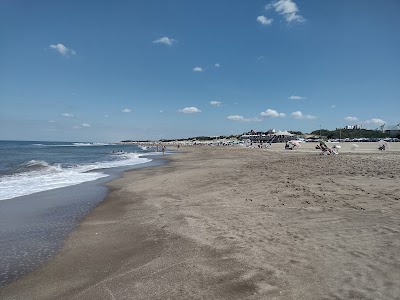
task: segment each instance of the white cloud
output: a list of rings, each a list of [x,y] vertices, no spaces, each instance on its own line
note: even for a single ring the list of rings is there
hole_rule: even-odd
[[[210,101],[210,105],[217,107],[221,106],[222,104],[222,102],[218,101]]]
[[[217,68],[219,68],[221,66],[220,63],[216,63],[213,65]]]
[[[204,70],[200,67],[196,67],[192,69],[194,70],[192,71],[197,72],[203,72]]]
[[[198,113],[202,111],[195,107],[187,107],[179,110],[178,111],[178,112],[187,114]]]
[[[277,13],[281,14],[285,18],[288,23],[293,22],[304,22],[305,20],[302,16],[298,14],[299,10],[296,4],[296,3],[291,0],[278,0],[266,6],[266,9],[274,8]]]
[[[270,117],[274,118],[281,117],[286,117],[286,114],[284,113],[280,113],[275,110],[271,109],[267,109],[266,111],[260,113],[261,116],[264,117]]]
[[[331,105],[331,108],[336,108],[336,106],[335,105]]]
[[[307,119],[312,120],[310,119],[315,119],[318,117],[310,115],[305,115],[300,111],[296,111],[292,113],[291,116],[296,119]]]
[[[165,111],[161,110],[158,112],[162,113]]]
[[[164,44],[170,46],[172,46],[175,42],[176,44],[176,40],[172,39],[168,37],[163,37],[159,39],[158,39],[152,42],[155,43],[160,44]]]
[[[108,118],[110,116],[108,115],[104,115],[105,118]]]
[[[63,117],[72,118],[74,117],[74,115],[69,113],[63,113],[62,115]]]
[[[305,97],[293,95],[288,98],[291,100],[300,100],[307,99]]]
[[[82,126],[85,127],[91,127],[91,125],[87,123],[83,123]]]
[[[263,15],[257,17],[257,21],[263,25],[271,25],[273,20],[274,19],[269,19]]]
[[[349,116],[344,119],[349,122],[354,122],[358,121],[358,118],[356,117]]]
[[[376,118],[371,119],[364,122],[367,124],[382,125],[386,123],[384,120]]]
[[[242,116],[236,115],[232,115],[227,117],[228,120],[237,121],[243,121],[246,119]]]
[[[67,57],[71,55],[75,55],[77,54],[75,50],[68,48],[62,44],[60,43],[59,43],[55,45],[53,44],[49,45],[49,48],[55,50],[64,56]]]
[[[132,110],[128,108],[126,108],[121,111],[125,113],[130,113]]]
[[[259,118],[244,118],[243,116],[237,115],[230,115],[232,116],[228,116],[227,119],[229,120],[241,122],[258,122],[263,121]]]

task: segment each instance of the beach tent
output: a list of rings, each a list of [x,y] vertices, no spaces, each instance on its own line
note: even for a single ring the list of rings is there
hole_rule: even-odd
[[[284,136],[282,137],[287,136],[294,136],[294,134],[292,134],[287,131],[277,131],[279,132],[275,132],[275,133],[271,135],[278,136]]]

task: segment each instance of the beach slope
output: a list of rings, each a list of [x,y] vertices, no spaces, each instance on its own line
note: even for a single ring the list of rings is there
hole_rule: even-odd
[[[178,155],[169,156],[170,162],[163,166],[131,171],[109,184],[111,190],[108,197],[83,220],[78,229],[69,236],[61,252],[39,269],[0,290],[1,299],[308,299],[400,299],[400,152],[358,153],[346,153],[335,156],[321,156],[318,152],[282,151],[228,147],[194,147],[185,149]]]

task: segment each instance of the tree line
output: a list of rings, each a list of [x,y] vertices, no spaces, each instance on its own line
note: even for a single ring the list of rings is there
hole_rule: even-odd
[[[389,133],[384,132],[380,131],[364,129],[341,129],[329,130],[323,129],[319,130],[319,129],[311,132],[310,134],[320,136],[320,135],[325,137],[328,139],[344,139],[348,138],[352,139],[361,138],[385,138],[390,136]]]

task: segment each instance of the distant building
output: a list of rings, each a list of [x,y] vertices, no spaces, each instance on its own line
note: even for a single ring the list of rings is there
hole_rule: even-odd
[[[279,142],[285,142],[294,138],[294,134],[292,134],[286,131],[278,131],[278,132],[274,129],[269,129],[268,131],[264,132],[257,132],[253,130],[249,132],[245,133],[240,136],[240,140],[243,141],[247,141],[259,143],[274,142],[272,143]]]
[[[348,125],[343,128],[349,130],[359,129],[363,129],[363,126],[361,125]]]
[[[276,130],[272,129],[269,130],[265,132],[257,132],[253,130],[249,131],[250,132],[245,133],[240,136],[240,140],[249,140],[253,142],[265,142],[269,141],[272,137],[272,135],[275,131]]]

